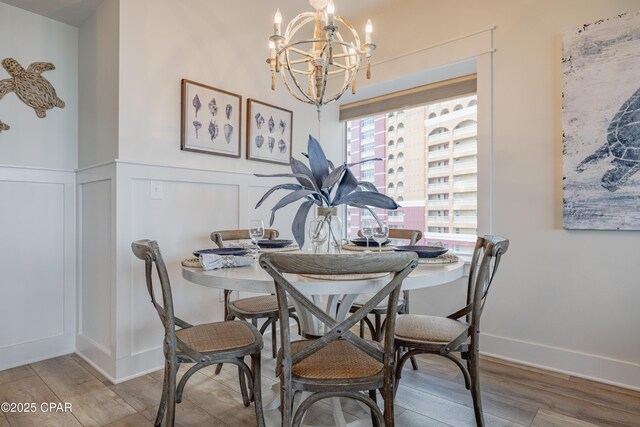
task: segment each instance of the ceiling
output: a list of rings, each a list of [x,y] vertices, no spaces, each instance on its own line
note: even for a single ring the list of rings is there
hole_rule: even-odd
[[[1,2],[62,22],[78,27],[87,18],[95,11],[101,0],[1,0]]]
[[[2,2],[62,22],[78,27],[95,11],[101,0],[0,0]],[[336,14],[347,17],[350,21],[354,18],[362,16],[373,9],[385,3],[389,3],[389,0],[334,0],[336,4]],[[274,8],[279,7],[285,10],[290,10],[298,12],[305,10],[310,10],[311,8],[306,0],[273,0]]]

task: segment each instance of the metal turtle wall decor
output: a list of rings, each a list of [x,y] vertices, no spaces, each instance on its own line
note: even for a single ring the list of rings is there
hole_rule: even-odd
[[[54,70],[55,66],[51,63],[43,62],[34,62],[25,70],[14,58],[5,58],[2,62],[3,67],[12,78],[0,80],[0,100],[10,92],[14,92],[22,102],[34,109],[37,117],[42,118],[46,117],[46,111],[55,107],[64,108],[65,104],[57,95],[53,86],[47,79],[42,76],[42,72]],[[0,121],[0,132],[10,128],[8,125]]]

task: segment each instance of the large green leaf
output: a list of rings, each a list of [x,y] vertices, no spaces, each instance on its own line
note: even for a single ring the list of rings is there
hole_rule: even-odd
[[[261,206],[264,201],[274,192],[280,189],[291,190],[298,190],[303,188],[302,185],[289,183],[285,183],[287,184],[280,184],[273,187],[266,192],[255,206],[256,209]]]
[[[308,151],[310,167],[318,187],[322,189],[322,185],[329,173],[329,166],[324,152],[318,141],[313,136],[309,135],[308,144]]]
[[[314,203],[313,201],[304,201],[300,206],[293,220],[291,228],[294,238],[301,250],[303,246],[305,241],[305,231],[306,219],[310,210]]]

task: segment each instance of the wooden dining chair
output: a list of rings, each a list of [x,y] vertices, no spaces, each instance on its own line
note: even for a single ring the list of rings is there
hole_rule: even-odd
[[[373,339],[377,341],[381,341],[382,323],[382,316],[386,316],[386,307],[384,303],[370,312],[374,317],[374,323],[367,316],[362,320],[360,326],[360,336],[364,338],[364,325],[366,324],[370,332]],[[404,229],[389,229],[389,238],[396,240],[408,240],[410,245],[414,245],[422,239],[423,235],[422,231],[418,230]],[[405,290],[399,302],[398,313],[403,314],[409,313],[409,301],[410,291]],[[356,301],[352,306],[352,310],[356,310],[363,305]],[[418,366],[414,357],[411,361],[413,368],[417,370]],[[360,229],[357,236],[362,237]]]
[[[502,256],[508,249],[509,241],[501,236],[488,236],[478,237],[472,258],[467,289],[466,306],[446,317],[407,314],[398,316],[395,334],[395,341],[399,356],[396,374],[396,381],[400,380],[402,368],[407,359],[418,354],[436,354],[452,360],[462,371],[466,388],[470,389],[473,401],[476,424],[484,427],[480,388],[479,367],[479,342],[480,320],[490,286],[498,268]],[[461,359],[454,355],[457,351],[461,353]],[[408,349],[407,353],[402,349]]]
[[[257,327],[258,319],[265,319],[259,330],[262,335],[271,325],[272,341],[272,357],[276,357],[277,344],[276,339],[277,335],[278,307],[276,295],[264,295],[253,297],[231,300],[230,298],[232,291],[224,289],[224,312],[225,320],[232,320],[236,318],[251,322]],[[240,229],[238,230],[231,230],[215,231],[211,233],[211,240],[220,248],[225,248],[225,241],[250,240],[249,229]],[[265,237],[269,240],[274,240],[279,236],[279,232],[274,229],[265,229]],[[220,364],[216,369],[216,374],[219,374],[222,367]],[[294,312],[294,307],[290,305],[290,312]],[[297,316],[292,314],[291,317],[298,321]]]
[[[188,380],[196,371],[209,365],[223,362],[238,365],[239,375],[244,406],[249,406],[252,397],[254,402],[257,425],[263,427],[264,423],[261,393],[261,350],[263,346],[262,336],[253,325],[242,321],[226,321],[196,325],[192,325],[175,316],[172,293],[168,273],[157,242],[148,240],[141,240],[131,243],[134,255],[145,262],[145,272],[147,289],[151,298],[151,302],[156,310],[164,327],[164,341],[163,348],[165,359],[164,379],[162,396],[154,425],[161,426],[166,411],[166,426],[173,426],[175,421],[175,405],[181,402],[184,388]],[[156,301],[153,285],[153,267],[154,263],[162,292],[162,306]],[[195,363],[183,375],[180,381],[176,386],[178,368],[181,363]],[[251,356],[251,369],[244,361],[245,356]],[[251,398],[247,394],[245,376],[249,383],[248,386],[251,391]]]
[[[399,253],[339,255],[327,254],[303,254],[267,253],[260,256],[260,264],[274,279],[280,314],[281,347],[278,353],[276,372],[280,379],[282,426],[299,426],[308,408],[319,400],[341,396],[358,400],[370,408],[374,425],[394,426],[393,397],[395,361],[393,338],[397,305],[403,280],[417,265],[416,253]],[[284,274],[341,275],[367,275],[392,272],[391,279],[358,310],[354,313],[345,313],[345,320],[336,320],[319,307],[286,278]],[[390,317],[385,326],[386,335],[383,345],[373,341],[366,341],[349,330],[385,298],[389,301],[387,309]],[[316,339],[291,341],[288,304],[289,299],[295,301],[311,316],[326,327],[324,335]],[[293,408],[294,395],[302,391],[311,392],[310,396],[301,402],[295,412]],[[384,414],[376,404],[376,390],[380,390],[384,403]]]

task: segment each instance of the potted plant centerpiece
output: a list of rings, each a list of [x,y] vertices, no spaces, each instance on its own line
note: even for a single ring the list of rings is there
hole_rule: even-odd
[[[267,191],[256,205],[257,209],[273,193],[278,190],[290,190],[290,192],[275,204],[271,209],[270,225],[272,225],[277,210],[299,200],[303,200],[294,218],[291,229],[295,239],[300,248],[305,244],[305,225],[308,214],[312,206],[316,205],[318,218],[312,227],[311,236],[321,232],[321,228],[325,228],[328,238],[328,248],[332,246],[340,248],[340,235],[336,235],[335,228],[330,225],[337,217],[337,206],[345,205],[368,210],[378,222],[380,222],[372,208],[379,208],[389,210],[395,210],[400,206],[391,198],[378,192],[375,186],[369,182],[357,180],[349,168],[355,165],[371,161],[378,161],[383,159],[376,158],[348,164],[343,164],[337,167],[327,159],[318,141],[310,135],[308,141],[307,156],[309,163],[309,167],[295,158],[291,158],[291,167],[292,173],[274,174],[254,174],[258,177],[287,177],[296,179],[298,183],[288,183],[276,185]]]

